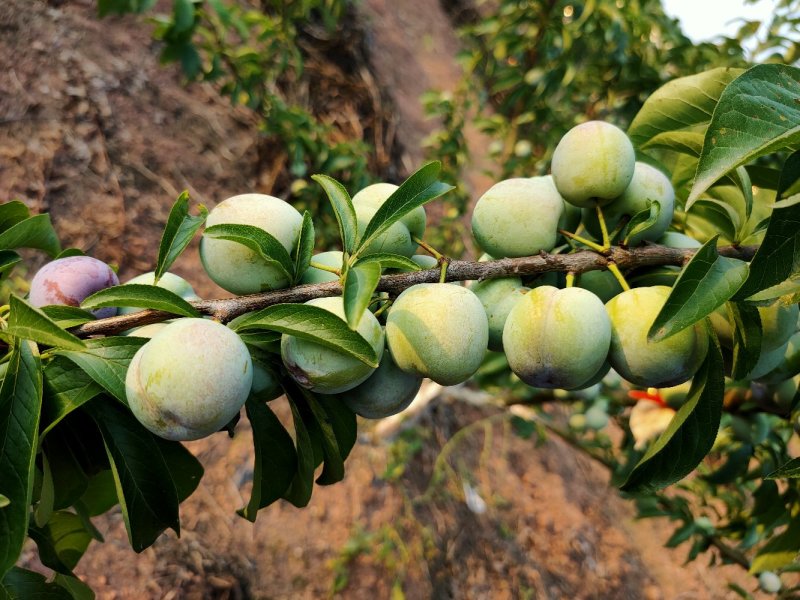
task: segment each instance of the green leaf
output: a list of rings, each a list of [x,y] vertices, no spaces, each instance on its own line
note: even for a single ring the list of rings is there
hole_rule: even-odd
[[[155,273],[154,285],[171,266],[189,244],[208,216],[208,210],[200,204],[198,216],[189,215],[189,192],[183,191],[172,206],[160,243]]]
[[[295,284],[299,282],[305,272],[308,268],[312,258],[314,248],[315,236],[313,222],[310,213],[304,210],[300,236],[299,234],[297,245],[293,253],[294,264]]]
[[[253,486],[250,499],[246,507],[240,509],[239,514],[251,522],[255,522],[258,510],[265,507],[284,496],[292,483],[298,468],[298,459],[292,439],[279,420],[265,403],[251,398],[246,402],[245,409],[253,431],[254,458]]]
[[[324,410],[327,416],[327,420],[330,424],[334,433],[340,454],[342,460],[346,460],[355,444],[357,440],[357,419],[355,414],[338,398],[322,395],[316,395],[316,401]]]
[[[742,224],[734,207],[730,206],[724,202],[714,199],[708,198],[697,201],[693,204],[688,214],[691,217],[697,216],[711,225],[710,231],[715,234],[720,233],[724,239],[731,241],[736,240],[736,233]]]
[[[40,446],[42,450],[42,458],[47,460],[53,487],[52,509],[61,510],[69,507],[79,500],[86,490],[88,485],[88,478],[80,461],[68,443],[68,437],[60,435],[60,431],[50,436],[45,440],[40,437]]]
[[[57,324],[60,328],[65,329],[78,326],[91,321],[96,320],[96,318],[93,314],[78,307],[63,305],[50,305],[39,308],[40,310]]]
[[[18,253],[11,250],[0,250],[0,277],[11,269],[22,260],[20,255]]]
[[[357,235],[357,224],[355,211],[351,198],[342,184],[327,175],[313,175],[312,178],[323,187],[330,201],[337,220],[342,246],[347,254],[352,254],[356,251]]]
[[[662,133],[687,130],[696,132],[697,126],[710,122],[716,104],[726,86],[741,73],[742,69],[717,68],[699,74],[676,79],[664,85],[650,96],[637,114],[627,132],[635,146],[639,147]]]
[[[762,325],[758,308],[735,302],[729,302],[727,306],[733,325],[733,362],[730,376],[735,380],[745,378],[755,367],[760,357],[762,338]]]
[[[784,531],[779,535],[772,537],[759,551],[752,561],[749,572],[755,574],[765,571],[775,571],[794,562],[800,552],[800,518],[795,516]]]
[[[380,207],[368,223],[361,239],[359,240],[357,250],[368,246],[371,242],[404,216],[415,209],[451,190],[453,186],[442,183],[438,179],[441,169],[441,163],[434,161],[423,166],[402,183]]]
[[[10,504],[10,500],[5,496],[1,494],[0,495],[0,508],[4,508]]]
[[[716,248],[717,238],[714,237],[703,245],[684,268],[674,285],[665,303],[648,332],[648,340],[656,342],[665,339],[703,319],[730,298],[741,286],[747,277],[748,264],[739,260],[720,256]]]
[[[631,219],[627,226],[627,233],[624,242],[627,245],[630,239],[637,235],[645,232],[651,228],[657,221],[661,211],[661,204],[657,201],[648,201],[648,208],[635,214]]]
[[[64,588],[55,583],[47,582],[45,576],[30,570],[14,567],[5,576],[0,587],[0,599],[21,600],[74,600],[70,593]]]
[[[186,300],[170,290],[152,285],[130,283],[103,289],[86,298],[82,303],[82,308],[91,309],[106,307],[133,307],[160,310],[187,317],[201,317],[200,313]]]
[[[30,212],[27,206],[22,201],[14,200],[0,205],[0,233],[30,217]]]
[[[7,333],[22,339],[28,339],[45,345],[74,350],[80,350],[85,348],[85,343],[77,337],[61,328],[42,311],[33,307],[25,301],[13,295],[10,298],[10,310]]]
[[[759,157],[800,143],[800,107],[797,102],[800,92],[800,69],[780,64],[764,64],[754,66],[728,85],[720,97],[706,133],[694,183],[687,202],[687,207],[716,181],[730,171]]]
[[[377,367],[378,359],[372,346],[357,331],[352,331],[340,317],[320,307],[306,304],[278,304],[245,315],[230,323],[231,328],[238,332],[245,332],[249,330],[266,329],[277,331],[315,342],[353,357],[372,367]]]
[[[127,404],[125,389],[125,379],[128,367],[133,357],[141,346],[149,340],[144,338],[130,337],[110,337],[87,340],[87,349],[80,351],[59,351],[58,354],[67,358],[88,374],[91,378],[121,402]]]
[[[382,269],[391,268],[399,269],[403,271],[417,271],[422,270],[421,266],[405,256],[391,253],[374,253],[359,259],[356,266],[359,266],[374,263],[378,263]]]
[[[793,458],[773,472],[766,476],[765,479],[800,479],[800,458]]]
[[[316,466],[312,441],[297,404],[287,389],[287,397],[292,413],[295,430],[295,437],[297,460],[297,470],[288,489],[282,497],[298,508],[307,506],[313,492],[314,471]]]
[[[178,506],[182,498],[187,496],[196,487],[203,470],[186,450],[176,442],[167,442],[158,438],[145,429],[124,407],[109,402],[95,401],[92,406],[91,414],[100,429],[112,469],[118,497],[131,546],[136,552],[140,552],[151,545],[167,527],[180,534]]]
[[[228,224],[219,224],[206,228],[203,235],[213,239],[222,239],[242,244],[255,252],[265,261],[281,269],[286,278],[291,281],[293,280],[294,263],[285,247],[274,237],[263,229],[250,225]]]
[[[52,256],[59,254],[61,247],[56,233],[52,226],[49,214],[41,214],[26,219],[13,225],[0,234],[0,249],[32,248],[42,250]]]
[[[75,567],[87,549],[92,537],[86,529],[82,520],[78,515],[65,511],[55,512],[44,526],[31,526],[29,534],[37,545],[40,559],[44,565],[60,573],[67,575],[73,575],[72,571]]]
[[[104,388],[94,381],[86,372],[76,367],[74,363],[65,357],[55,356],[46,365],[44,369],[44,395],[42,409],[42,440],[62,420],[73,411],[103,392]]]
[[[8,369],[0,387],[0,493],[9,500],[9,505],[0,510],[0,579],[15,564],[21,552],[27,531],[34,476],[34,464],[38,440],[38,432],[42,394],[42,373],[40,359],[35,345],[26,341],[19,341],[15,345],[8,362]]]
[[[365,264],[361,263],[349,269],[344,282],[343,293],[344,308],[348,325],[351,330],[355,330],[370,302],[381,276],[381,264],[372,262]]]
[[[694,378],[686,401],[673,418],[667,429],[653,444],[635,467],[621,488],[624,492],[638,493],[660,489],[678,481],[690,473],[702,460],[710,450],[717,436],[721,416],[724,391],[724,368],[721,351],[714,337],[703,363]]]
[[[39,499],[34,511],[34,523],[39,527],[43,527],[50,518],[53,512],[54,500],[54,487],[52,474],[46,454],[42,458],[42,473]]]
[[[54,579],[54,583],[67,590],[73,600],[95,600],[95,594],[89,586],[76,577],[68,576],[63,574],[57,573]]]
[[[665,148],[694,157],[699,157],[702,149],[704,135],[702,131],[694,131],[680,130],[678,131],[665,131],[656,135],[642,144],[642,149],[647,149],[655,147],[660,148]]]
[[[751,263],[750,275],[736,297],[739,301],[784,281],[790,276],[800,272],[800,203],[783,208],[774,208],[765,236]],[[783,168],[776,198],[780,200],[785,198],[785,191],[791,189],[800,179],[800,152],[794,152],[786,161]]]

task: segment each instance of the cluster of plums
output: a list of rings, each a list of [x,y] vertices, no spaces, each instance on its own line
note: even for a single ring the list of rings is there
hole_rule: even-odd
[[[380,318],[366,310],[356,328],[381,359],[377,369],[318,343],[284,334],[279,347],[284,371],[303,387],[320,394],[334,395],[362,417],[381,418],[402,411],[414,398],[424,377],[448,386],[465,381],[477,371],[488,350],[504,352],[512,371],[524,382],[539,388],[582,389],[599,382],[611,368],[634,385],[661,388],[689,381],[701,364],[710,342],[704,326],[698,323],[660,342],[649,342],[646,334],[670,292],[668,285],[646,285],[624,291],[611,272],[595,271],[579,275],[574,286],[559,289],[545,276],[528,282],[516,277],[478,281],[467,287],[450,283],[413,285],[401,293]],[[658,202],[658,219],[647,229],[626,237],[628,245],[648,240],[679,247],[700,246],[693,239],[668,230],[674,210],[674,192],[668,176],[650,165],[636,161],[633,147],[624,132],[610,124],[592,121],[574,127],[561,140],[553,155],[551,176],[509,179],[496,184],[477,201],[472,218],[473,236],[489,258],[531,256],[564,243],[559,230],[575,231],[582,222],[586,236],[601,239],[602,231],[596,208],[601,207],[607,229],[621,228],[624,237],[627,220]],[[197,439],[218,430],[234,417],[252,392],[270,400],[279,393],[274,374],[253,361],[247,347],[232,330],[212,320],[183,318],[127,333],[151,338],[134,356],[126,376],[127,397],[131,410],[150,431],[169,439]],[[205,236],[200,243],[200,256],[207,274],[221,287],[240,296],[289,286],[285,272],[243,244]],[[92,292],[119,283],[107,265],[88,257],[69,257],[47,264],[32,280],[30,298],[33,305],[78,304]],[[265,229],[290,252],[297,244],[303,222],[300,213],[286,201],[267,195],[246,194],[225,199],[210,212],[206,225],[243,224]],[[424,268],[436,267],[436,259],[414,254],[427,226],[423,207],[410,212],[369,245],[362,254],[385,252],[407,256]],[[779,369],[797,324],[797,305],[761,309],[764,326],[763,361],[752,376],[762,376]],[[383,182],[363,189],[353,197],[359,233],[397,187]],[[169,273],[157,283],[188,299],[196,299],[190,284]],[[308,302],[345,319],[342,297],[329,297]],[[303,276],[302,284],[336,280],[338,274],[311,266]],[[340,268],[343,257],[338,250],[314,255],[313,264]],[[730,325],[722,312],[715,317],[715,326],[730,338]],[[153,274],[145,274],[131,282],[153,283]]]

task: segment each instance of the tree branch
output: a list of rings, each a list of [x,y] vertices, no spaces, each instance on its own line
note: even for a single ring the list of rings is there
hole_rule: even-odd
[[[613,263],[623,270],[662,265],[682,266],[689,261],[697,250],[691,249],[679,249],[656,245],[647,245],[631,249],[614,246],[605,254],[584,250],[569,254],[540,254],[535,256],[503,259],[485,262],[475,262],[456,260],[450,262],[446,275],[446,282],[487,279],[524,275],[534,275],[549,272],[569,272],[580,273],[608,268],[609,263]],[[343,290],[337,280],[329,283],[303,285],[285,289],[225,299],[195,301],[191,304],[202,313],[225,323],[245,313],[282,303],[301,303],[316,298],[341,295]],[[171,313],[149,309],[131,314],[92,321],[72,329],[71,332],[80,337],[116,334],[131,328],[175,318]],[[438,267],[433,269],[382,276],[376,290],[395,296],[407,288],[420,283],[434,283],[439,281],[441,272]],[[758,248],[754,246],[739,247],[729,246],[719,248],[720,255],[750,261]]]

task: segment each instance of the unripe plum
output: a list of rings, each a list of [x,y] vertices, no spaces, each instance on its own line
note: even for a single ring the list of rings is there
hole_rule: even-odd
[[[472,217],[472,227],[475,238],[481,247],[495,258],[528,256],[554,249],[558,236],[558,228],[564,213],[564,202],[556,189],[551,177],[539,177],[507,179],[496,184],[484,193],[475,205]]]
[[[215,321],[199,318],[183,318],[169,324],[136,352],[129,366],[126,378],[126,394],[129,406],[136,417],[148,430],[165,439],[181,441],[199,439],[220,430],[237,414],[246,400],[251,389],[253,374],[252,361],[246,346],[232,330]]]
[[[126,331],[123,335],[127,336],[136,337],[151,338],[153,337],[167,326],[172,321],[161,322],[153,323],[134,328]]]
[[[361,205],[369,205],[376,209],[380,208],[385,202],[399,187],[388,183],[375,183],[363,189],[353,196],[352,200],[354,207]],[[424,235],[426,227],[426,213],[424,207],[421,206],[414,209],[402,217],[399,222],[403,223],[412,235],[418,238],[422,239]]]
[[[367,380],[351,390],[340,395],[340,399],[354,412],[362,417],[372,419],[380,419],[402,412],[412,402],[420,388],[422,381],[421,377],[412,373],[405,372],[398,368],[391,356],[390,352],[385,351],[379,367]]]
[[[679,248],[694,249],[699,248],[703,245],[698,241],[691,237],[682,233],[673,231],[666,231],[656,242],[658,244],[673,248]]]
[[[765,375],[759,378],[760,382],[771,384],[776,384],[791,378],[800,373],[800,333],[795,333],[786,345],[778,348],[784,350],[781,359],[777,366],[772,369]]]
[[[611,299],[606,305],[612,326],[612,333],[609,360],[613,369],[631,383],[645,387],[668,387],[677,385],[690,379],[700,367],[708,348],[708,336],[701,321],[659,342],[649,342],[646,335],[670,293],[670,288],[663,286],[653,286],[627,290]]]
[[[397,221],[366,246],[361,252],[362,256],[379,253],[389,253],[398,254],[408,257],[413,256],[419,245],[411,239],[411,234],[407,226],[401,221]],[[368,224],[377,211],[379,207],[363,202],[354,206],[356,215],[358,234],[359,238],[363,237]]]
[[[415,285],[400,293],[388,313],[386,324],[387,342],[393,358],[399,368],[404,371],[428,378],[443,385],[453,385],[467,380],[480,366],[487,348],[489,331],[487,317],[480,301],[475,294],[466,288],[447,284],[432,283]]]
[[[193,301],[197,301],[201,299],[195,292],[192,286],[184,279],[172,273],[166,272],[159,279],[157,287],[166,289],[176,294],[189,302]],[[126,282],[126,285],[130,284],[153,285],[155,278],[155,272],[148,272],[137,276]],[[141,308],[129,307],[120,307],[118,311],[120,315],[125,315],[134,313],[142,310]]]
[[[615,276],[609,271],[594,270],[585,272],[578,275],[575,281],[575,285],[579,287],[587,290],[598,296],[602,302],[606,302],[623,291],[623,288]]]
[[[106,263],[88,256],[71,256],[52,261],[44,265],[33,278],[30,285],[29,301],[34,306],[60,305],[77,306],[86,298],[94,293],[106,288],[118,285],[119,281],[116,274]],[[114,307],[107,307],[91,311],[97,318],[104,318],[114,316],[118,310]]]
[[[284,363],[292,378],[300,385],[315,392],[323,394],[334,394],[350,390],[365,381],[376,370],[358,359],[318,343],[286,334],[281,336],[281,355]],[[365,310],[355,330],[364,337],[373,348],[380,360],[384,347],[384,334],[379,322],[371,312]],[[340,297],[327,297],[309,300],[306,304],[324,309],[345,320],[344,300]]]
[[[589,121],[573,127],[562,137],[554,151],[551,166],[552,177],[558,190],[565,200],[579,207],[586,208],[607,204],[624,192],[633,177],[635,165],[635,154],[633,146],[625,133],[614,125],[599,121]]]
[[[794,304],[787,306],[775,302],[772,306],[757,306],[761,323],[762,334],[761,349],[762,353],[773,351],[785,345],[797,331],[798,305]],[[733,343],[733,328],[728,318],[727,309],[723,306],[715,310],[710,316],[712,324],[723,346],[731,348]]]
[[[438,267],[438,260],[434,257],[430,255],[424,255],[416,254],[410,257],[410,259],[424,270],[431,269]]]
[[[251,390],[250,394],[259,400],[266,401],[270,401],[282,395],[283,391],[279,381],[273,373],[254,360],[253,365],[253,376]]]
[[[781,579],[776,573],[769,571],[764,571],[758,575],[759,586],[763,592],[774,594],[780,592],[782,585]]]
[[[586,426],[591,429],[598,430],[602,429],[608,425],[609,420],[608,413],[601,406],[594,405],[588,409],[585,414],[586,422]]]
[[[203,236],[200,246],[200,255],[204,268],[212,280],[223,289],[238,295],[255,293],[287,287],[290,282],[279,268],[263,259],[254,251],[244,245],[228,240],[210,238]],[[234,224],[255,226],[264,230],[276,238],[287,251],[291,253],[297,242],[302,224],[302,216],[293,206],[278,198],[262,194],[244,194],[231,197],[221,202],[210,211],[206,223],[208,227],[220,224]]]
[[[489,327],[489,337],[488,346],[490,350],[501,352],[503,348],[503,329],[508,315],[513,307],[529,290],[517,276],[508,278],[490,279],[474,283],[470,288],[480,300],[487,316]]]
[[[300,283],[305,284],[315,284],[336,281],[340,278],[334,273],[311,266],[306,270],[301,279]],[[343,253],[340,251],[328,251],[313,255],[312,262],[339,269],[341,269],[343,260]]]
[[[604,364],[608,353],[611,336],[611,325],[603,303],[592,293],[580,288],[559,289],[549,286],[542,286],[532,290],[516,303],[508,316],[503,333],[503,345],[511,370],[523,381],[532,386],[543,388],[579,388],[595,376]]]

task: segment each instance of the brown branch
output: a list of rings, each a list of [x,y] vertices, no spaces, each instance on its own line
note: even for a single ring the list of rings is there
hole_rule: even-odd
[[[682,266],[695,254],[695,249],[678,249],[655,245],[636,248],[613,247],[605,254],[585,250],[569,254],[540,254],[535,256],[503,259],[485,262],[475,262],[456,260],[450,262],[446,275],[447,282],[487,279],[523,275],[534,275],[549,272],[582,272],[606,269],[611,261],[623,270],[652,266],[667,265]],[[282,303],[300,303],[316,298],[341,295],[342,289],[338,281],[319,284],[308,284],[280,290],[232,298],[191,302],[202,314],[212,316],[224,324],[245,313]],[[170,313],[148,309],[136,313],[93,321],[72,329],[72,333],[80,337],[116,334],[131,328],[174,318]],[[377,287],[377,292],[386,292],[394,296],[414,284],[439,282],[441,272],[438,267],[433,269],[382,276]],[[754,246],[740,247],[729,246],[718,249],[721,255],[750,261],[758,248]]]

